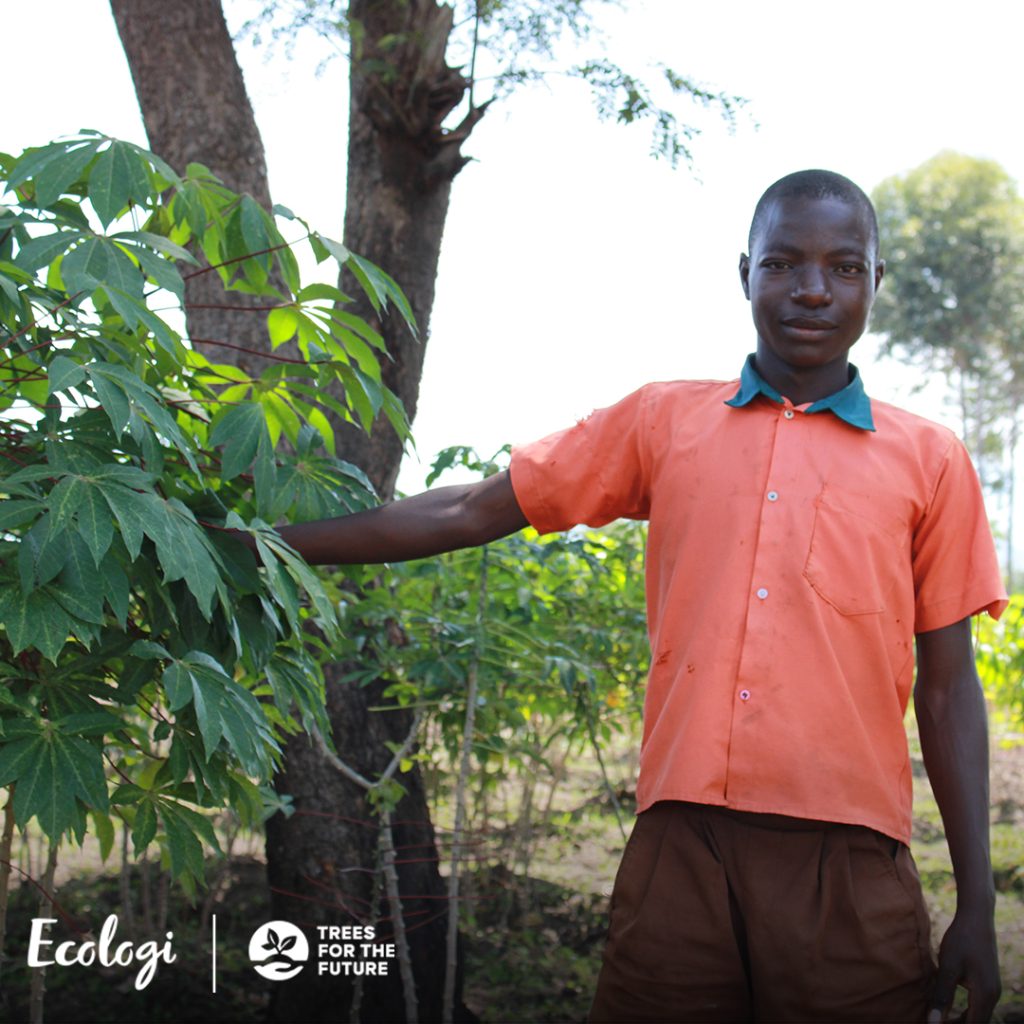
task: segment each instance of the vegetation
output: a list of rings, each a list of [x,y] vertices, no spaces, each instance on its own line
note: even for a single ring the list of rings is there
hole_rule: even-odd
[[[203,845],[218,846],[205,809],[230,807],[252,825],[262,820],[281,735],[325,721],[316,646],[338,634],[337,612],[317,578],[264,524],[280,515],[313,516],[371,500],[360,471],[336,457],[324,410],[367,426],[382,409],[401,432],[407,429],[399,403],[380,383],[378,334],[344,309],[346,297],[330,284],[302,286],[294,253],[270,215],[193,164],[183,177],[140,148],[90,132],[1,161],[5,205],[0,210],[0,329],[3,333],[0,451],[0,676],[0,784],[9,787],[8,813],[21,829],[34,817],[53,846],[93,829],[109,853],[116,817],[129,825],[136,855],[157,841],[175,879],[191,888],[203,875]],[[182,309],[183,268],[196,267],[189,243],[209,264],[190,273],[217,273],[226,290],[264,297],[267,328],[274,347],[293,339],[298,358],[284,357],[256,377],[211,361],[183,344],[171,318]],[[333,241],[295,223],[318,259],[342,261],[376,305],[405,303],[389,278]],[[254,534],[265,570],[245,547],[208,518]],[[343,388],[344,403],[326,396],[327,383]]]
[[[1009,577],[1013,578],[1014,470],[1024,395],[1024,281],[1019,270],[1024,253],[1024,202],[1012,177],[995,162],[945,151],[906,174],[884,180],[872,194],[878,212],[882,250],[887,260],[886,278],[873,310],[872,327],[887,336],[886,351],[924,369],[923,379],[944,378],[961,419],[960,432],[973,457],[985,488],[1007,494],[1006,558]]]

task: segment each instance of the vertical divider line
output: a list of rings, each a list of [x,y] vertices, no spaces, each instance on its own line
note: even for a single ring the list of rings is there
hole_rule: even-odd
[[[216,914],[211,914],[211,918],[212,932],[211,936],[212,976],[212,994],[216,994],[217,990],[217,931]]]

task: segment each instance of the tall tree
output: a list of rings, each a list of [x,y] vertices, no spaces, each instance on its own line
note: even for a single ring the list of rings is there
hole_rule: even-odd
[[[887,262],[886,278],[873,310],[873,328],[887,336],[884,351],[910,361],[930,373],[944,375],[960,415],[962,436],[971,451],[984,484],[991,489],[1006,489],[1012,511],[1013,469],[1020,411],[1024,401],[1024,276],[1019,272],[1024,251],[1024,203],[1012,178],[997,162],[944,151],[906,174],[885,179],[874,192],[883,255]],[[1012,571],[1012,515],[1011,511],[1007,559]]]
[[[344,244],[387,270],[405,290],[420,328],[419,338],[367,305],[357,311],[375,323],[389,350],[383,381],[402,399],[411,420],[415,413],[441,242],[453,179],[468,160],[461,147],[488,108],[473,88],[478,56],[486,46],[502,90],[541,73],[520,59],[525,52],[550,57],[554,39],[566,29],[582,35],[587,29],[586,0],[550,0],[541,4],[515,0],[474,0],[455,9],[431,0],[304,0],[271,4],[264,14],[279,26],[303,22],[322,30],[341,31],[349,41],[350,99]],[[111,0],[152,148],[178,165],[201,160],[233,188],[270,202],[262,146],[218,0],[171,4],[158,0]],[[348,911],[364,912],[371,898],[367,871],[375,862],[376,834],[361,824],[374,817],[364,791],[336,773],[307,737],[289,742],[278,790],[292,796],[297,813],[268,822],[268,865],[277,914],[310,923],[334,923]],[[445,892],[436,864],[436,846],[421,782],[415,769],[403,776],[407,793],[395,812],[397,845],[412,851],[398,867],[422,1017],[440,1018]],[[334,741],[352,766],[369,778],[376,777],[390,757],[387,744],[400,743],[411,725],[411,714],[400,709],[381,715],[387,681],[367,678],[366,667],[341,664],[325,669]],[[674,161],[689,158],[688,142],[698,130],[658,103],[651,88],[606,59],[583,62],[570,71],[592,83],[600,112],[626,122],[648,118],[654,130],[652,149]],[[266,346],[243,313],[223,309],[223,299],[193,293],[188,324],[190,337],[230,348],[245,360]],[[367,439],[339,424],[340,451],[363,468],[385,500],[392,494],[402,452],[401,439],[382,422]],[[343,1017],[353,996],[350,979],[310,979],[298,976],[278,1005],[279,1015],[306,1021]],[[667,89],[734,120],[737,102],[662,67],[659,78]],[[364,1019],[403,1020],[404,1011],[397,983],[366,984],[360,1008]],[[465,51],[467,73],[448,64],[453,47]],[[350,681],[356,667],[365,685]]]

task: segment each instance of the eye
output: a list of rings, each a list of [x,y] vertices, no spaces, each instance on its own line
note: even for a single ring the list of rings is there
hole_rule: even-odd
[[[790,265],[786,260],[769,258],[762,261],[760,265],[763,269],[779,271],[789,269]]]
[[[849,275],[861,275],[865,273],[866,269],[862,264],[854,263],[843,263],[838,266],[837,270],[840,274]]]

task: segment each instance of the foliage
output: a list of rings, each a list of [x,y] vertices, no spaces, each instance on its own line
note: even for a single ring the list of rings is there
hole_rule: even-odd
[[[887,335],[886,351],[906,358],[930,372],[947,375],[960,407],[964,436],[988,484],[993,482],[985,458],[1000,453],[1001,433],[1024,399],[1024,281],[1019,270],[1024,252],[1024,203],[1012,178],[997,163],[945,151],[906,174],[883,181],[873,193],[879,218],[881,249],[887,263],[885,280],[873,311],[873,328]]]
[[[472,789],[492,791],[508,777],[553,779],[567,756],[611,738],[612,732],[635,728],[640,719],[649,652],[645,612],[643,567],[645,532],[641,524],[621,523],[609,528],[540,537],[530,529],[487,546],[486,560],[475,549],[390,568],[387,587],[373,589],[345,609],[345,616],[364,624],[359,643],[372,643],[392,685],[391,692],[404,703],[420,703],[428,711],[426,734],[435,738],[420,753],[440,767],[458,763],[470,665],[475,665],[478,691],[473,752],[481,776]],[[450,466],[461,465],[487,476],[501,466],[502,457],[482,461],[471,448],[452,448],[438,456],[431,481]],[[479,610],[480,573],[487,572],[485,607]],[[380,667],[367,670],[366,682],[380,674]],[[394,643],[396,619],[403,639]]]
[[[660,63],[641,72],[627,70],[601,53],[555,70],[557,44],[567,36],[584,43],[599,35],[593,21],[593,9],[612,4],[609,0],[455,0],[453,30],[448,41],[448,62],[467,71],[469,87],[466,101],[471,112],[507,96],[522,84],[542,81],[554,74],[579,80],[589,85],[599,117],[625,124],[644,122],[651,130],[651,155],[667,159],[674,168],[680,161],[693,165],[692,142],[702,131],[691,115],[683,121],[675,109],[681,96],[698,108],[712,111],[732,129],[746,100],[706,86]],[[243,29],[259,46],[266,37],[290,45],[298,31],[308,28],[335,44],[335,53],[360,39],[360,26],[348,17],[348,0],[268,0]],[[386,40],[393,48],[408,42],[398,32]]]
[[[85,132],[13,158],[0,155],[0,413],[0,677],[0,785],[11,786],[18,826],[34,817],[52,841],[69,834],[81,842],[90,820],[106,852],[113,841],[113,815],[130,824],[136,854],[156,840],[172,873],[188,885],[202,875],[202,842],[217,846],[206,810],[231,805],[249,822],[261,819],[265,796],[257,784],[272,772],[282,733],[325,720],[316,645],[337,636],[337,610],[310,569],[265,524],[280,516],[309,519],[373,500],[359,470],[336,457],[327,413],[367,427],[381,409],[404,435],[408,429],[397,399],[380,383],[380,335],[343,308],[350,298],[329,284],[302,285],[294,252],[272,217],[249,197],[232,194],[199,164],[179,176],[159,158],[129,143]],[[257,378],[207,358],[180,337],[187,277],[216,272],[229,292],[266,297],[262,311],[274,350],[289,341],[295,356],[274,355]],[[319,262],[332,258],[346,266],[375,307],[409,308],[389,277],[279,207],[276,214],[298,228]],[[214,520],[251,533],[266,569],[235,536],[204,521]]]
[[[979,618],[975,646],[978,669],[987,696],[1010,728],[1024,735],[1024,594],[1011,594],[1010,603],[999,622],[984,616]]]

